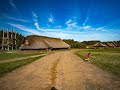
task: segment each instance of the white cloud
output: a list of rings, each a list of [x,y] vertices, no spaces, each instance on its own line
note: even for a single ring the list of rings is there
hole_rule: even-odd
[[[37,19],[37,15],[33,12],[32,13],[33,19],[35,27],[39,30],[41,30]]]
[[[79,31],[83,30],[86,31],[84,30],[95,31],[103,31],[101,32],[109,31],[103,27],[101,27],[95,28],[89,25],[85,25],[86,21],[84,22],[83,26],[79,26],[77,23],[77,21],[70,19],[64,23],[67,25],[66,30],[72,30]]]
[[[36,29],[29,28],[26,26],[25,26],[18,24],[14,24],[8,23],[8,24],[21,30],[25,31],[30,34],[33,34],[46,36],[59,38],[64,39],[73,39],[79,41],[81,41],[88,40],[86,41],[91,40],[100,40],[105,41],[110,40],[114,40],[114,36],[120,37],[119,36],[119,33],[114,33],[114,35],[113,34],[112,32],[109,33],[99,32],[95,29],[100,29],[98,28],[93,28],[90,26],[89,28],[88,26],[85,28],[89,29],[88,28],[94,29],[97,31],[91,30],[90,29],[89,34],[88,36],[88,32],[82,31],[84,32],[74,31],[73,30],[69,31],[64,29],[40,29],[43,31],[41,32]]]
[[[10,25],[21,30],[28,32],[32,34],[35,34],[40,35],[40,32],[35,29],[32,29],[22,25],[18,24],[14,24],[8,23]]]
[[[72,22],[74,23],[67,24],[68,27],[77,27],[77,22]]]
[[[85,30],[92,30],[94,29],[90,26],[83,26],[82,28]]]
[[[38,23],[36,21],[34,24],[38,30],[41,30]]]
[[[68,21],[67,20],[65,24],[67,25],[73,21],[70,19]]]
[[[17,9],[15,3],[14,5],[13,0],[9,0],[9,4],[14,8]]]
[[[33,17],[36,19],[37,19],[37,15],[33,12],[32,13]]]
[[[79,28],[76,21],[74,21],[70,19],[64,23],[67,25],[67,28],[65,29],[70,30],[74,30],[72,29],[78,30]]]
[[[100,27],[95,30],[103,30],[103,27]]]
[[[97,31],[99,31],[108,32],[109,30],[103,27],[99,27],[99,28],[94,29]]]
[[[56,26],[54,27],[56,28],[62,28],[62,26],[60,25]]]
[[[52,18],[48,18],[48,21],[52,23],[53,23],[53,19]]]
[[[83,24],[83,26],[85,26],[89,19],[89,17],[87,16]]]
[[[48,22],[53,23],[54,23],[55,20],[53,16],[52,15],[51,13],[49,19],[48,17]]]
[[[25,22],[29,22],[29,21],[22,19],[20,19],[12,17],[7,17],[7,18],[18,21]]]
[[[13,13],[17,15],[18,17],[23,15],[21,13],[14,3],[14,0],[9,0],[9,2],[8,2],[12,8],[11,7],[12,12],[10,13]]]

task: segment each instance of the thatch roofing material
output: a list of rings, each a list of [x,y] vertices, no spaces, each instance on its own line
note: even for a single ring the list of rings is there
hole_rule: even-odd
[[[120,47],[120,43],[118,42],[99,42],[94,45],[92,46],[97,47]]]
[[[96,47],[106,47],[108,46],[100,42],[98,42],[93,46]]]
[[[114,42],[111,43],[114,44],[115,47],[117,47],[117,44]]]
[[[25,42],[18,48],[20,49],[45,49],[54,48],[52,49],[61,48],[68,48],[71,46],[67,44],[61,40],[56,38],[52,38],[41,36],[33,35],[29,35],[31,36],[27,36],[25,40],[23,41],[27,41],[28,39],[29,43],[28,45],[25,45]]]
[[[108,42],[104,43],[109,47],[114,47],[114,45]]]
[[[110,42],[110,44],[114,47],[118,46],[113,42]]]
[[[116,42],[117,47],[120,47],[120,42]]]

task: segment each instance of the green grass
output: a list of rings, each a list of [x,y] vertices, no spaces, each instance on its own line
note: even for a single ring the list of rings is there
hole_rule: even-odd
[[[42,57],[43,56],[37,56],[39,57],[30,58],[18,61],[6,63],[0,64],[0,76],[2,76],[7,73],[12,71],[22,66],[32,62]]]
[[[87,58],[87,55],[90,51],[91,55],[91,63],[99,67],[112,73],[116,75],[120,76],[120,48],[114,48],[110,49],[82,49],[75,53],[77,54],[77,55],[84,59]]]
[[[45,53],[46,52],[28,52],[30,53],[26,52],[22,52],[18,51],[18,52],[9,53],[5,52],[0,52],[0,60],[5,60],[17,58],[24,57],[32,56],[33,55],[37,55]]]

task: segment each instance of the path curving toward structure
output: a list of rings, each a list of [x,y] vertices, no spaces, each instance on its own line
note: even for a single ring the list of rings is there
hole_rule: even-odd
[[[44,57],[28,65],[22,67],[8,74],[1,78],[0,79],[0,90],[50,90],[54,89],[59,90],[119,90],[120,88],[120,78],[113,75],[105,71],[104,71],[88,62],[84,62],[81,58],[74,54],[75,51],[71,50],[67,50],[69,51],[61,51],[55,52]]]

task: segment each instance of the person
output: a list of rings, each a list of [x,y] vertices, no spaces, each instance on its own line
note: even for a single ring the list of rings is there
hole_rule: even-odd
[[[88,53],[87,57],[88,58],[84,60],[91,62],[90,61],[91,53]]]

